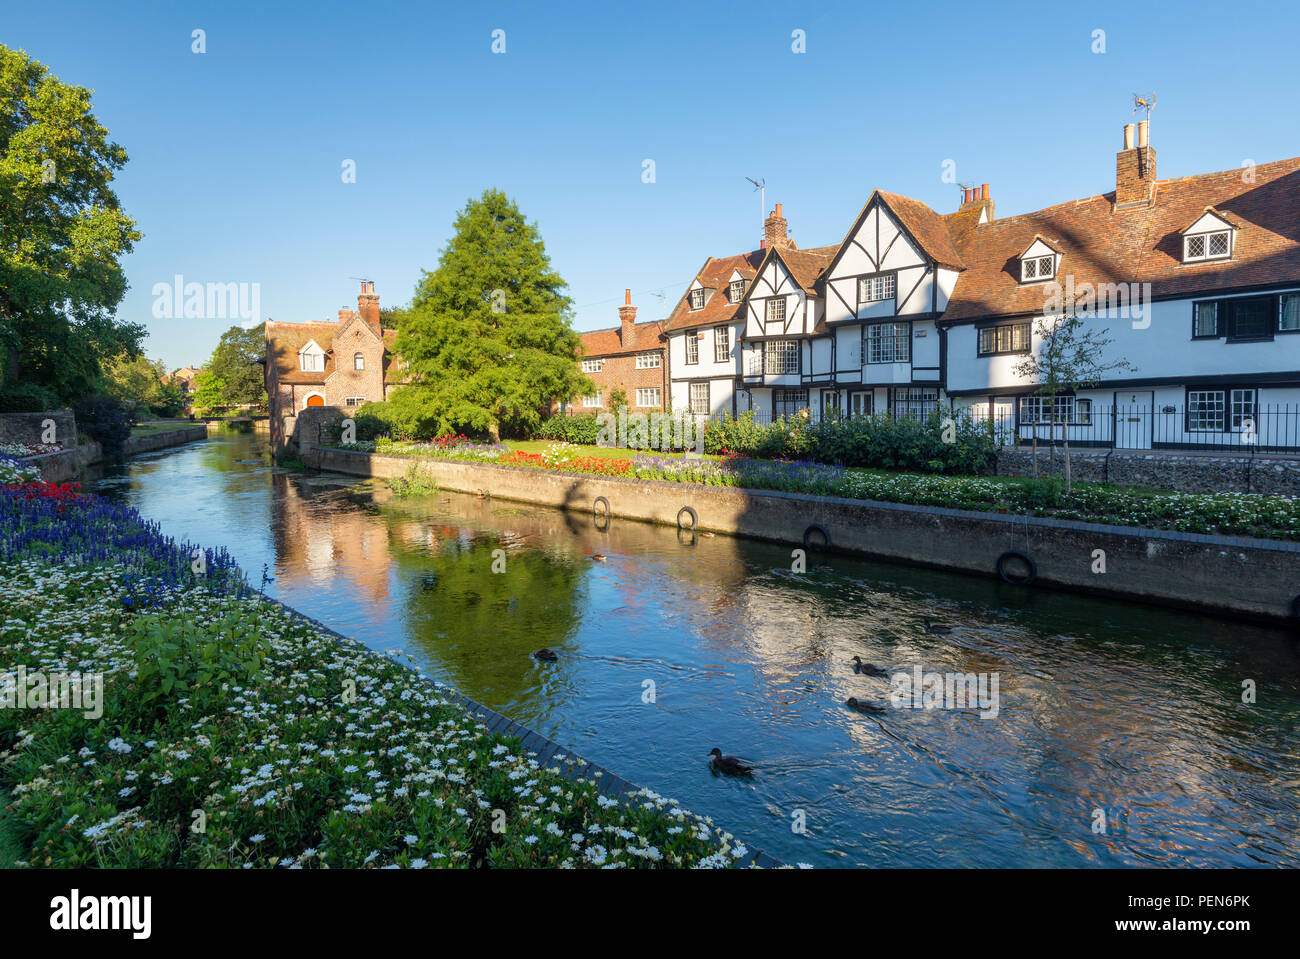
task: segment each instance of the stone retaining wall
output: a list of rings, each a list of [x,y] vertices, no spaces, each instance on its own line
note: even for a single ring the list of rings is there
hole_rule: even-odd
[[[46,482],[59,483],[75,481],[86,467],[101,462],[103,458],[101,445],[95,441],[53,453],[30,458],[29,462],[41,469],[41,479]],[[159,433],[128,438],[124,445],[124,455],[130,456],[185,444],[196,440],[208,438],[207,428],[201,424]]]
[[[348,452],[311,445],[302,457],[309,466],[354,476],[399,477],[415,462],[444,488],[590,513],[597,496],[607,498],[613,517],[677,525],[679,510],[689,506],[697,512],[699,528],[802,546],[807,529],[815,524],[825,528],[835,549],[909,564],[995,576],[999,557],[1011,549],[1027,553],[1037,565],[1038,583],[1155,603],[1274,619],[1291,618],[1293,600],[1300,592],[1300,543],[1196,534],[838,498],[624,478],[599,477],[477,463]],[[1097,550],[1104,551],[1105,573],[1095,573]]]
[[[30,445],[52,442],[58,443],[69,450],[77,444],[77,435],[74,414],[69,410],[55,410],[51,411],[28,413],[0,413],[0,444],[19,443]],[[55,436],[53,440],[45,438],[45,422],[52,420],[55,425]]]
[[[1240,456],[1162,451],[1099,450],[1083,448],[1070,450],[1072,480],[1083,482],[1107,482],[1125,486],[1134,486],[1194,493],[1249,492],[1273,495],[1300,496],[1300,458],[1264,454]],[[1034,472],[1032,449],[1022,447],[1002,449],[998,454],[996,472],[1005,476],[1064,475],[1064,457],[1061,450],[1040,446],[1037,457],[1038,473]]]

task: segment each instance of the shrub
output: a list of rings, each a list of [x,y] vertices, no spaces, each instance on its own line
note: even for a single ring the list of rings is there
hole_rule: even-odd
[[[41,412],[58,408],[62,405],[53,393],[40,385],[28,382],[21,382],[7,385],[0,389],[0,412]]]
[[[399,477],[389,480],[394,495],[398,498],[404,498],[435,495],[439,492],[439,485],[436,479],[426,472],[421,470],[418,463],[412,463],[408,468],[404,477]]]
[[[584,413],[572,415],[557,414],[545,421],[537,432],[536,438],[566,442],[579,445],[595,445],[599,431],[599,423],[596,413]]]
[[[124,445],[131,432],[131,411],[125,403],[111,396],[101,394],[87,396],[74,405],[74,412],[79,428],[102,446],[104,458],[109,461],[121,461],[124,457]]]

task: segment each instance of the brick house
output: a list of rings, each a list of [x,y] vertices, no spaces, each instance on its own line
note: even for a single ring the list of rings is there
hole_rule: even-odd
[[[337,321],[294,323],[267,320],[265,327],[265,369],[273,445],[282,445],[292,437],[298,414],[311,407],[330,407],[348,414],[365,403],[385,400],[398,384],[393,375],[400,366],[391,350],[397,331],[382,328],[378,299],[373,282],[363,280],[357,310],[339,309]]]
[[[583,355],[581,361],[582,372],[596,384],[596,393],[585,397],[574,397],[568,405],[568,413],[591,412],[611,409],[611,395],[617,388],[625,392],[630,412],[650,412],[663,409],[667,396],[667,371],[661,323],[657,321],[639,324],[635,322],[637,308],[631,304],[630,290],[626,290],[624,304],[618,310],[620,323],[618,327],[582,333]]]

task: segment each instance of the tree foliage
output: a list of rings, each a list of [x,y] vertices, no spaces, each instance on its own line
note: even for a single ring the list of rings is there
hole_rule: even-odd
[[[502,191],[488,189],[479,199],[469,201],[455,221],[455,235],[442,253],[436,271],[426,272],[416,289],[410,310],[398,313],[396,352],[407,367],[394,369],[398,378],[408,380],[390,399],[396,415],[415,424],[422,435],[471,432],[499,438],[501,431],[526,432],[539,427],[543,413],[555,402],[591,388],[576,366],[581,340],[570,324],[571,303],[561,277],[553,270],[537,230]]]
[[[221,401],[228,406],[249,405],[265,407],[268,402],[265,386],[265,368],[258,362],[265,350],[265,324],[260,324],[250,329],[234,325],[222,335],[206,367],[209,372],[224,383],[221,394]]]
[[[6,355],[6,382],[36,383],[63,401],[75,400],[92,390],[109,358],[138,351],[144,328],[140,324],[120,322],[113,315],[127,288],[120,261],[141,235],[124,211],[111,187],[115,171],[122,169],[128,158],[91,112],[91,91],[62,82],[25,53],[0,45],[0,345]]]

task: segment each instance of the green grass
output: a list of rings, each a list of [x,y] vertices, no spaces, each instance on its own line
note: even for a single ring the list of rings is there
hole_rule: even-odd
[[[16,835],[16,831],[9,817],[0,812],[0,869],[6,869],[13,868],[15,863],[20,857],[22,850],[22,845]]]
[[[131,436],[145,436],[168,432],[197,424],[187,420],[153,420],[133,425]]]

